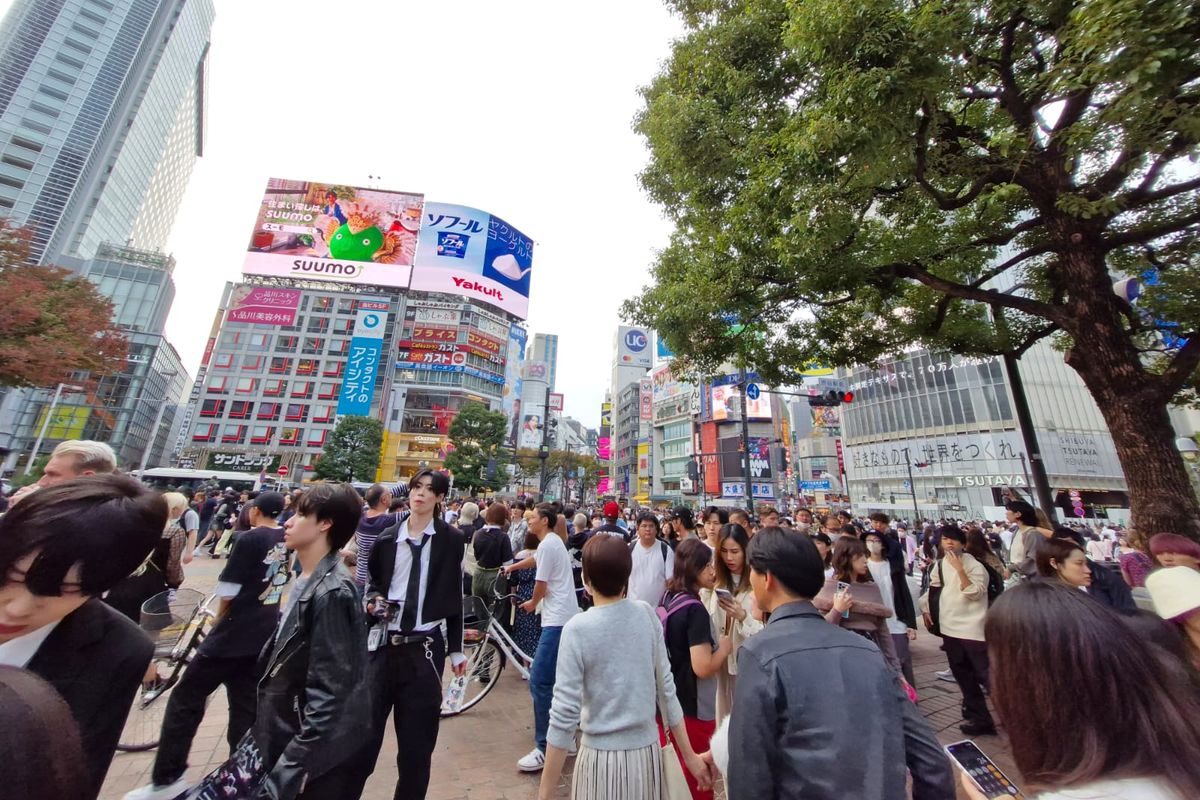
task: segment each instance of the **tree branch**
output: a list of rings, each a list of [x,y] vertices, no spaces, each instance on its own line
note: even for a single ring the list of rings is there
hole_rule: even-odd
[[[1195,373],[1200,366],[1200,336],[1193,333],[1183,347],[1179,350],[1169,366],[1158,378],[1161,387],[1163,399],[1169,402]]]
[[[1032,331],[1013,352],[1013,356],[1018,359],[1035,344],[1045,338],[1060,330],[1060,326],[1056,323],[1052,323]]]
[[[1163,187],[1160,189],[1138,193],[1137,189],[1129,194],[1123,204],[1125,210],[1145,206],[1184,193],[1200,189],[1200,176],[1189,181]],[[1137,195],[1133,200],[1127,199]]]
[[[1162,236],[1181,231],[1189,227],[1200,223],[1200,210],[1186,216],[1143,228],[1130,229],[1121,233],[1117,233],[1102,240],[1106,249],[1110,251],[1114,249],[1132,244],[1140,244],[1152,241]]]
[[[899,277],[911,279],[938,291],[957,298],[979,302],[992,306],[1000,306],[1020,311],[1029,315],[1049,320],[1059,325],[1065,324],[1066,318],[1062,309],[1031,298],[973,287],[942,278],[931,273],[920,265],[906,262],[882,266],[880,271]]]

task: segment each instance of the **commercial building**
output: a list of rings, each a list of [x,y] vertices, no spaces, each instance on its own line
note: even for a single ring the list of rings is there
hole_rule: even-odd
[[[658,364],[651,372],[651,403],[650,470],[652,477],[649,500],[651,504],[677,505],[699,494],[700,482],[689,479],[686,466],[697,451],[695,444],[700,405],[698,388],[674,375],[672,362]]]
[[[1009,489],[1029,498],[1032,471],[1015,410],[1010,378],[1000,357],[970,358],[918,349],[874,367],[857,367],[842,373],[855,397],[852,404],[841,407],[844,458],[851,499],[856,510],[880,510],[912,517],[914,501],[922,517],[977,516],[1000,519]],[[1084,384],[1047,343],[1039,343],[1018,362],[1034,427],[1059,518],[1072,517],[1078,504],[1088,517],[1128,518],[1127,486],[1107,426]]]
[[[611,424],[608,475],[611,481],[608,493],[621,498],[631,498],[639,494],[636,476],[638,440],[642,438],[640,412],[640,382],[650,369],[652,360],[651,333],[646,329],[629,326],[618,326],[614,333],[611,378],[609,389],[612,407],[610,417]],[[649,486],[642,496],[648,501]]]
[[[543,362],[547,365],[549,391],[556,392],[556,382],[558,351],[558,336],[555,334],[535,333],[527,359],[532,362]]]
[[[204,148],[207,59],[214,8],[210,0],[16,0],[0,26],[0,214],[34,228],[30,257],[38,263],[56,263],[64,254],[90,258],[103,243],[126,244],[148,251],[164,248],[195,160]]]

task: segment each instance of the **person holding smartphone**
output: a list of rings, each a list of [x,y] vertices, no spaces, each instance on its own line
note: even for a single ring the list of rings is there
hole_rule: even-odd
[[[721,526],[717,540],[716,557],[714,561],[716,579],[713,591],[702,590],[701,594],[717,631],[729,636],[731,645],[730,654],[717,672],[716,719],[718,725],[730,713],[736,680],[738,650],[744,641],[762,629],[761,615],[754,601],[754,596],[750,586],[746,554],[750,542],[748,534],[740,525],[726,524]]]

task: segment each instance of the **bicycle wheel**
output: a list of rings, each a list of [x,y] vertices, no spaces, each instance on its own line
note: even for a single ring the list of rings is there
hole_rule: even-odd
[[[185,661],[171,661],[169,654],[155,657],[152,662],[160,679],[151,686],[144,684],[138,689],[117,746],[118,751],[131,752],[143,752],[157,747],[170,693],[178,682],[186,663]]]
[[[506,663],[506,657],[496,642],[489,638],[477,645],[468,647],[465,654],[468,658],[466,675],[467,680],[463,702],[457,711],[449,711],[443,707],[441,714],[443,718],[455,716],[466,711],[482,700],[497,683]],[[454,677],[452,670],[446,668],[443,680],[443,695]]]

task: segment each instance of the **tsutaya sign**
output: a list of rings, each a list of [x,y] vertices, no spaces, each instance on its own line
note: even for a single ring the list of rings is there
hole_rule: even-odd
[[[957,486],[962,487],[1028,487],[1027,481],[1023,475],[1011,474],[1001,475],[977,475],[955,476]]]

